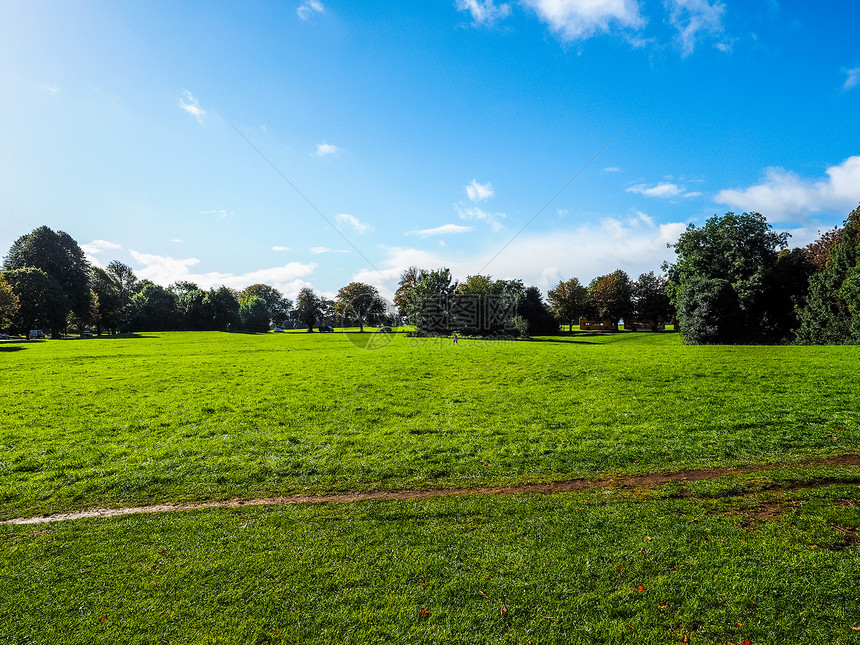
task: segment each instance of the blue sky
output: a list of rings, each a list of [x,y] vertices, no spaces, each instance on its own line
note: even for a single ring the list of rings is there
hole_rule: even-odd
[[[700,225],[713,213],[759,211],[800,246],[842,221],[860,201],[860,50],[855,46],[860,4],[771,0],[471,0],[223,2],[45,2],[6,1],[0,29],[0,246],[4,254],[16,238],[43,224],[70,233],[97,264],[119,259],[156,283],[193,280],[204,287],[270,283],[291,297],[306,284],[330,295],[352,280],[369,281],[390,297],[404,267],[450,267],[458,279],[478,272],[548,288],[574,275],[585,282],[621,267],[634,277],[672,258],[671,244],[689,222]]]

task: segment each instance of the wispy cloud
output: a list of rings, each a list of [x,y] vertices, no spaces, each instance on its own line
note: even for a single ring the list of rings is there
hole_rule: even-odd
[[[176,238],[174,238],[169,240],[170,243],[184,243],[184,240]]]
[[[291,251],[290,247],[282,246],[274,246],[270,248],[274,251],[280,252]]]
[[[609,218],[583,225],[574,229],[521,235],[488,265],[498,249],[494,246],[467,256],[458,251],[434,245],[434,250],[411,247],[390,247],[383,250],[389,255],[379,263],[380,272],[367,269],[359,271],[352,279],[373,284],[389,297],[394,294],[400,273],[406,268],[413,265],[425,268],[449,267],[456,279],[463,279],[486,265],[486,273],[499,278],[518,278],[545,290],[553,287],[561,280],[575,276],[587,284],[594,277],[622,268],[633,278],[647,271],[659,272],[662,261],[673,259],[674,254],[666,245],[675,242],[687,226],[682,222],[655,224],[647,215],[634,212],[632,217],[624,219]],[[577,253],[571,253],[570,248],[577,248]]]
[[[860,82],[860,67],[856,67],[851,69],[843,69],[843,71],[846,75],[846,79],[843,85],[843,90],[847,91],[857,86]]]
[[[325,143],[320,143],[322,144],[317,144],[315,152],[313,153],[315,157],[337,156],[341,153],[341,148],[331,144]]]
[[[673,183],[664,182],[650,187],[646,184],[640,184],[628,187],[625,192],[640,194],[650,197],[669,199],[682,195],[684,189]]]
[[[491,26],[497,21],[505,18],[509,16],[511,12],[510,4],[506,3],[496,5],[494,0],[456,0],[456,7],[458,11],[468,11],[471,15],[474,24],[478,26]]]
[[[334,250],[327,247],[317,246],[310,249],[311,253],[315,254],[334,253],[349,253],[349,250]]]
[[[425,237],[441,235],[466,233],[472,230],[472,227],[453,224],[447,224],[438,227],[407,232],[406,235],[417,235],[421,237]]]
[[[487,222],[496,231],[500,230],[504,227],[500,220],[507,216],[503,213],[492,213],[484,210],[478,207],[469,207],[465,208],[457,204],[457,208],[460,218],[464,220],[475,220]]]
[[[769,168],[765,170],[765,175],[760,183],[746,188],[721,190],[715,197],[715,201],[742,210],[760,212],[772,221],[795,221],[812,213],[832,211],[838,214],[846,214],[860,202],[860,156],[851,156],[838,165],[826,169],[827,177],[814,181],[802,178],[795,173],[779,168]]]
[[[234,214],[234,211],[228,211],[221,209],[211,209],[213,210],[198,211],[202,214],[212,214],[216,215],[216,219],[220,221],[224,219],[229,216]]]
[[[486,200],[494,196],[494,189],[491,183],[481,184],[475,179],[473,179],[470,184],[465,186],[468,198],[473,202],[478,202]]]
[[[200,107],[197,99],[187,90],[183,92],[183,96],[179,100],[179,107],[196,118],[199,123],[202,123],[204,118],[206,115],[206,111]]]
[[[361,234],[373,230],[369,224],[362,222],[355,217],[351,215],[343,213],[338,213],[336,216],[337,221],[347,223],[356,231]]]
[[[665,4],[669,13],[668,22],[677,30],[676,41],[684,57],[691,55],[699,41],[706,36],[720,36],[723,31],[722,19],[725,12],[725,5],[717,0],[710,2],[706,0],[665,0]],[[718,48],[726,51],[730,50],[730,45],[724,41],[717,44]]]
[[[191,268],[199,264],[200,260],[196,258],[176,258],[138,252],[130,249],[131,256],[140,267],[135,268],[136,274],[141,278],[150,280],[163,286],[167,286],[177,281],[189,281],[198,284],[203,290],[223,285],[237,289],[242,289],[252,284],[263,283],[273,286],[289,297],[293,297],[302,286],[311,286],[301,278],[311,274],[318,265],[314,263],[291,262],[282,266],[261,269],[241,274],[216,272],[198,273],[192,272]]]
[[[305,0],[296,10],[297,15],[301,20],[306,21],[315,13],[323,13],[325,9],[322,3],[318,0]]]
[[[613,173],[623,172],[620,168],[616,167],[608,167],[603,169],[604,172]]]
[[[114,250],[121,249],[122,245],[112,242],[104,240],[93,240],[92,242],[80,245],[80,248],[86,253],[90,255],[97,255],[102,252],[108,250]]]
[[[523,0],[523,4],[533,10],[541,21],[545,23],[563,40],[568,42],[587,39],[599,33],[609,32],[611,26],[616,25],[623,28],[639,29],[645,25],[645,20],[640,13],[637,0]]]

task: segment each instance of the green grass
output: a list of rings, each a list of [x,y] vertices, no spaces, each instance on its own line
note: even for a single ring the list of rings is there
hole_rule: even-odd
[[[510,643],[683,643],[798,643],[860,643],[860,607],[857,603],[860,560],[845,531],[860,524],[860,491],[855,483],[811,489],[779,489],[753,496],[677,497],[661,488],[638,495],[609,490],[547,496],[485,496],[442,498],[417,502],[382,502],[201,511],[55,523],[48,527],[2,526],[0,534],[0,641],[16,643]],[[774,510],[770,522],[755,518],[764,503]]]
[[[300,334],[148,334],[126,338],[0,344],[5,394],[0,425],[0,518],[108,506],[309,492],[470,487],[756,463],[758,467],[699,481],[673,481],[653,489],[595,488],[581,493],[449,497],[424,500],[204,510],[0,527],[0,643],[14,643],[647,643],[860,643],[860,552],[860,467],[805,463],[815,457],[858,453],[860,441],[859,347],[686,347],[675,334],[576,334],[528,342],[410,339],[404,334]]]
[[[688,347],[674,334],[582,334],[521,343],[438,339],[409,339],[406,335],[297,333],[259,335],[203,333],[143,334],[136,338],[6,343],[0,347],[5,392],[0,429],[0,518],[100,506],[327,491],[457,487],[593,477],[606,472],[649,472],[715,465],[794,462],[816,456],[857,452],[860,441],[860,347]]]

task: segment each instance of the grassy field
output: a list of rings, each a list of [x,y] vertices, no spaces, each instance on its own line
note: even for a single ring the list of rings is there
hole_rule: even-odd
[[[297,492],[452,487],[591,477],[608,472],[644,472],[717,465],[792,461],[855,450],[860,444],[860,347],[685,347],[676,335],[630,334],[579,336],[501,343],[410,338],[396,333],[390,343],[370,352],[357,346],[382,334],[297,334],[239,335],[198,333],[148,334],[129,339],[95,339],[13,344],[0,346],[5,393],[0,431],[0,518],[81,508]]]
[[[860,453],[860,347],[687,347],[673,334],[570,335],[524,342],[411,339],[402,334],[299,334],[148,334],[127,338],[3,343],[0,352],[5,393],[0,421],[0,519],[87,508],[321,492],[496,486],[743,465],[747,470],[722,477],[629,490],[604,484],[592,490],[552,495],[480,495],[422,500],[205,510],[22,526],[0,524],[0,643],[283,643],[290,642],[519,643],[860,643],[860,560],[855,532],[860,522],[860,466],[812,466],[810,459]]]

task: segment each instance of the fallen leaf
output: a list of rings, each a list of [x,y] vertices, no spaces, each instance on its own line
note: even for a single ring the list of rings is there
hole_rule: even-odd
[[[425,609],[421,609],[419,613],[419,619],[423,619],[427,617],[430,613],[429,610]]]
[[[650,541],[653,539],[649,536],[646,536],[645,539],[646,541]]]
[[[508,608],[504,605],[502,605],[500,609],[500,615],[503,616],[507,615],[508,613]]]
[[[645,589],[646,588],[642,585],[640,585],[635,588],[636,591],[643,592]]]
[[[852,627],[851,629],[855,631],[860,631],[860,627]]]
[[[659,610],[660,609],[664,609],[668,606],[666,605],[668,604],[662,603],[658,605]]]
[[[489,596],[483,592],[484,591],[479,590],[479,594],[485,598],[485,599],[490,600]]]

